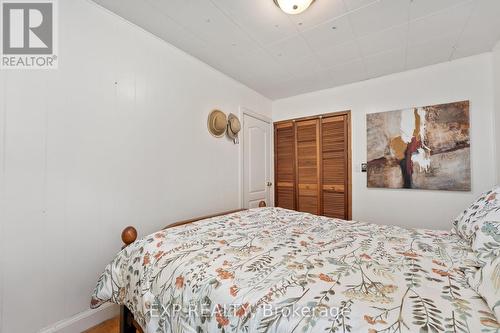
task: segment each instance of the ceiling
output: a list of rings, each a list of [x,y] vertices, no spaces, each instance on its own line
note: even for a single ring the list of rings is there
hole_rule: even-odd
[[[287,16],[269,0],[93,0],[101,5],[259,92],[271,99],[277,99],[381,76],[490,51],[500,37],[500,0],[317,0],[310,9],[299,15]]]

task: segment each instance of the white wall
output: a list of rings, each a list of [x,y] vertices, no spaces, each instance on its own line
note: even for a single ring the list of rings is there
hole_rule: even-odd
[[[495,181],[495,168],[492,156],[494,156],[493,111],[492,58],[491,53],[406,72],[336,88],[302,95],[273,102],[273,119],[278,120],[344,110],[352,110],[353,164],[353,219],[383,224],[394,224],[412,227],[423,227],[449,230],[453,219],[481,192],[491,187]],[[471,105],[471,127],[472,193],[433,191],[374,189],[366,189],[366,174],[359,171],[361,163],[366,161],[366,114],[394,110],[416,106],[423,106],[470,99]]]
[[[143,236],[175,220],[239,207],[239,148],[228,140],[211,138],[206,128],[206,118],[212,107],[235,113],[243,106],[267,116],[271,116],[271,102],[255,92],[90,2],[83,0],[59,1],[60,19],[60,69],[53,71],[0,71],[0,187],[1,191],[0,262],[0,332],[31,333],[88,309],[90,294],[101,271],[121,247],[120,232],[126,225],[135,225]]]
[[[494,96],[495,104],[494,108],[495,116],[495,121],[496,141],[495,139],[496,147],[496,155],[497,177],[497,184],[500,184],[500,41],[496,46],[493,51],[493,65],[494,87]]]

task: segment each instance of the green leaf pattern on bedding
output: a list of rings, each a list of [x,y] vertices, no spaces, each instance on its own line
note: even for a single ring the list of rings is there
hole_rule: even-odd
[[[262,208],[232,214],[158,232],[138,241],[121,251],[100,277],[92,298],[92,308],[109,301],[127,305],[146,332],[222,332],[302,333],[306,332],[345,333],[443,332],[500,333],[500,325],[487,305],[467,283],[466,271],[474,271],[477,264],[470,245],[459,237],[446,231],[413,230],[397,227],[339,220],[276,208]],[[212,309],[212,314],[185,311],[191,305]],[[310,311],[299,315],[287,315],[297,309]],[[157,300],[165,310],[155,314]],[[225,305],[234,304],[234,311],[226,311]],[[174,311],[179,305],[184,311]]]
[[[476,253],[480,267],[469,275],[469,284],[485,299],[487,303],[499,319],[500,317],[500,227],[500,211],[496,210],[491,212],[482,220],[478,223],[478,230],[475,234],[473,245],[473,249]]]

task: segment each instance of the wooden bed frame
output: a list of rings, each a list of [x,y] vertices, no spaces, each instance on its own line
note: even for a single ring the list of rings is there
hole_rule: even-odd
[[[122,305],[120,309],[120,333],[143,333],[143,331],[138,323],[134,319],[133,315],[127,307]],[[176,222],[165,227],[163,230],[187,224],[206,219],[214,217],[221,216],[237,212],[243,211],[246,209],[238,209],[215,214],[194,218],[187,220]],[[124,243],[123,249],[137,240],[137,230],[132,226],[128,226],[122,231],[121,238]],[[266,202],[264,201],[259,202],[259,207],[266,207]]]

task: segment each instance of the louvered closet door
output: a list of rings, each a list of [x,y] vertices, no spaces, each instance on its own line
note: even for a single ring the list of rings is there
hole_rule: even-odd
[[[320,214],[319,167],[319,118],[314,120],[296,121],[296,148],[297,182],[298,200],[297,210],[319,215]]]
[[[295,135],[294,124],[291,120],[290,122],[277,124],[275,126],[275,200],[275,206],[293,210],[296,208],[295,200],[296,195],[295,190]]]
[[[323,118],[321,121],[322,142],[321,147],[322,155],[321,159],[322,167],[322,215],[335,218],[348,219],[348,199],[347,190],[348,172],[347,118],[346,116],[333,116],[335,117]]]

